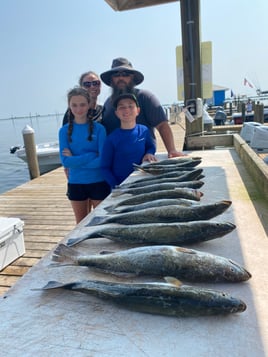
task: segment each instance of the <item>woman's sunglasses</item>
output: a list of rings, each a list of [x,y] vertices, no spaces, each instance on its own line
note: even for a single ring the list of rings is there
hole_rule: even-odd
[[[82,86],[86,88],[90,88],[91,86],[96,87],[96,86],[100,86],[101,82],[98,80],[94,80],[96,81],[86,81],[82,83]]]

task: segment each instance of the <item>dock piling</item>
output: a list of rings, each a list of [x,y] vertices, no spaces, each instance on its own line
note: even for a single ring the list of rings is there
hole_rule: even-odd
[[[36,147],[34,135],[34,129],[32,128],[28,125],[26,125],[22,131],[25,149],[30,177],[32,179],[36,178],[40,176],[40,172],[39,167],[37,156]]]

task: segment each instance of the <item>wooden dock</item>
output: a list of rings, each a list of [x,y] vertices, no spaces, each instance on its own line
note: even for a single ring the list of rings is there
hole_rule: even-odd
[[[58,169],[22,185],[1,195],[0,196],[0,216],[5,217],[16,217],[24,221],[24,238],[26,251],[24,255],[5,268],[0,273],[0,295],[4,294],[11,286],[46,254],[73,229],[75,225],[75,221],[72,209],[68,200],[65,195],[66,189],[66,178],[62,167]]]
[[[51,172],[41,176],[1,195],[0,196],[0,216],[5,217],[14,217],[19,218],[24,221],[24,238],[26,251],[24,255],[12,263],[0,272],[0,296],[6,292],[22,276],[45,255],[55,247],[75,226],[75,220],[71,206],[66,196],[66,178],[62,167]],[[182,150],[184,142],[185,130],[185,122],[180,122],[171,126],[177,149]],[[165,152],[165,148],[158,133],[156,133],[158,150],[160,152]]]
[[[24,238],[26,251],[24,255],[16,260],[0,272],[0,296],[4,294],[22,276],[44,256],[56,246],[75,226],[75,220],[71,206],[66,196],[66,178],[62,167],[51,172],[41,176],[1,195],[0,196],[0,216],[5,217],[14,217],[19,218],[24,221]],[[181,150],[183,149],[185,134],[185,123],[182,121],[171,126],[177,149]],[[165,148],[157,131],[156,134],[158,152],[165,152]],[[259,155],[262,159],[266,155]]]

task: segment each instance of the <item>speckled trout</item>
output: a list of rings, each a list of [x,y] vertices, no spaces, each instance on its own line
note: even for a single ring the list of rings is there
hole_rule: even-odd
[[[148,164],[153,166],[156,165],[169,165],[180,164],[184,162],[189,162],[196,161],[196,160],[200,161],[203,159],[200,157],[178,157],[176,158],[170,158],[148,163]]]
[[[157,223],[187,222],[192,221],[203,220],[207,220],[217,216],[221,214],[230,207],[232,201],[224,200],[212,204],[202,205],[197,205],[189,207],[185,207],[180,205],[173,205],[156,207],[144,209],[138,211],[132,212],[121,213],[105,216],[94,216],[90,222],[85,226],[91,226],[109,223],[128,224]]]
[[[204,182],[199,180],[193,180],[195,181],[177,182],[161,183],[157,183],[140,187],[124,188],[117,188],[112,190],[112,196],[115,197],[124,194],[130,194],[134,195],[148,193],[158,191],[167,190],[171,190],[177,188],[189,188],[196,189],[201,188],[204,184]]]
[[[134,164],[133,165],[134,170],[137,170],[145,173],[149,173],[153,175],[158,175],[170,172],[177,171],[191,171],[195,170],[195,168],[191,166],[172,165],[168,166],[162,165],[164,166],[145,166]]]
[[[198,170],[190,171],[185,174],[172,176],[170,177],[163,177],[153,176],[133,181],[134,182],[120,184],[117,188],[128,188],[139,187],[153,184],[158,183],[181,182],[192,181],[199,179],[201,175],[203,170],[201,169],[196,169]]]
[[[156,167],[162,168],[166,167],[167,168],[177,167],[181,166],[186,167],[194,167],[198,165],[202,162],[202,159],[200,158],[196,158],[195,160],[191,159],[181,160],[180,159],[167,161],[166,160],[150,163],[144,163],[141,165],[139,165],[135,164],[136,167],[140,166],[148,168],[151,167],[157,168]]]
[[[201,169],[196,169],[189,171],[180,171],[182,170],[176,171],[171,171],[166,173],[160,174],[156,176],[149,173],[145,173],[141,176],[138,176],[141,178],[135,177],[135,183],[142,182],[149,180],[155,179],[156,180],[164,178],[167,178],[178,177],[186,175],[183,180],[186,181],[189,179],[185,177],[190,177],[186,174],[194,174],[194,177],[191,176],[190,180],[197,179],[195,178],[200,176],[203,171],[203,169],[199,168]],[[118,186],[122,186],[127,185],[132,183],[122,183]],[[197,170],[201,170],[201,172],[199,171],[197,175],[196,172]]]
[[[127,273],[139,276],[144,275],[165,277],[170,276],[187,281],[198,282],[239,282],[247,280],[252,276],[247,270],[237,263],[227,258],[195,250],[167,245],[138,247],[116,252],[94,255],[83,255],[74,249],[59,243],[52,256],[52,260],[65,265],[73,265],[84,266],[101,269],[103,272],[116,273]]]
[[[40,290],[47,290],[60,288],[89,294],[105,300],[109,300],[117,304],[121,307],[140,312],[161,315],[183,317],[191,317],[215,315],[224,315],[232,313],[240,313],[246,310],[246,305],[241,299],[234,297],[227,293],[205,288],[186,285],[182,285],[179,281],[174,278],[166,277],[166,282],[124,283],[93,280],[85,280],[63,284],[55,281],[51,281]]]
[[[156,207],[172,205],[179,205],[183,206],[190,207],[194,205],[198,205],[201,203],[200,202],[192,200],[180,198],[176,199],[165,199],[153,200],[151,201],[133,205],[124,205],[113,208],[108,209],[106,206],[105,209],[108,213],[112,213],[112,214],[116,213],[131,212],[149,208]]]
[[[134,205],[152,201],[154,200],[163,199],[171,199],[169,198],[175,199],[182,198],[196,201],[200,201],[200,200],[203,195],[203,193],[198,190],[189,188],[174,188],[176,189],[169,190],[165,190],[142,194],[137,195],[127,198],[123,198],[118,202],[112,205],[105,207],[106,210],[110,210],[123,205]]]
[[[128,225],[106,225],[98,226],[97,229],[87,231],[79,237],[75,238],[70,238],[67,243],[68,246],[72,246],[88,239],[104,237],[116,242],[120,242],[126,244],[146,244],[185,245],[202,242],[221,237],[233,231],[236,227],[234,224],[227,222],[203,221],[193,221],[195,222],[179,223],[160,223]]]

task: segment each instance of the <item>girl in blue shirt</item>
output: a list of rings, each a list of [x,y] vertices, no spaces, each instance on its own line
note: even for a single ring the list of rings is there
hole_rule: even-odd
[[[157,161],[156,157],[154,156],[156,149],[155,143],[150,133],[149,129],[145,126],[140,124],[136,124],[136,118],[140,110],[138,102],[134,94],[129,93],[125,93],[116,98],[113,104],[116,109],[115,113],[120,120],[120,128],[118,128],[108,135],[105,141],[101,157],[101,165],[104,178],[109,184],[112,189],[117,185],[118,185],[128,177],[133,171],[133,163],[140,164],[144,161]]]
[[[78,224],[91,210],[92,205],[94,209],[110,192],[110,187],[104,180],[100,167],[100,159],[106,134],[105,129],[101,124],[94,121],[88,116],[88,112],[90,104],[90,98],[88,92],[80,86],[71,90],[68,94],[68,110],[74,115],[69,117],[69,122],[59,129],[59,135],[60,157],[63,166],[68,169],[68,186],[67,195],[70,201]]]

